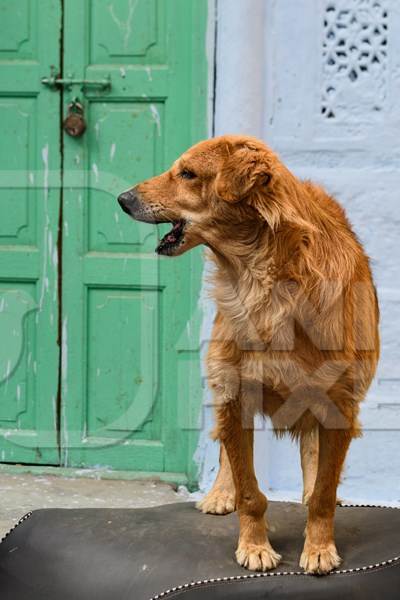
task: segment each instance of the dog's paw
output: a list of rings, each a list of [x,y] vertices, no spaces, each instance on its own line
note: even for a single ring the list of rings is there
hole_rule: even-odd
[[[309,544],[306,541],[300,561],[300,567],[303,568],[306,573],[320,575],[326,574],[339,567],[341,560],[333,543],[325,546],[320,546]]]
[[[273,550],[269,543],[261,545],[249,544],[240,544],[236,552],[236,558],[238,563],[249,570],[254,571],[260,571],[264,572],[276,568],[281,559],[281,556]]]
[[[201,512],[209,514],[220,515],[225,515],[235,511],[235,493],[222,489],[218,489],[214,490],[211,490],[202,500],[198,502],[196,506]]]

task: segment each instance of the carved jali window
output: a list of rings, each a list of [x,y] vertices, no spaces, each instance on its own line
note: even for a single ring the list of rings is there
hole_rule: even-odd
[[[387,91],[388,33],[388,15],[387,0],[325,0],[323,31],[323,84],[321,113],[328,120],[361,120],[378,116],[384,108]]]

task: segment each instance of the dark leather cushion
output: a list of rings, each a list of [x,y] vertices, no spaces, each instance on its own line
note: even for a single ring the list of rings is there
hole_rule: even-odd
[[[237,516],[216,517],[199,513],[191,503],[136,510],[115,509],[37,510],[24,520],[0,543],[0,599],[7,600],[139,600],[182,598],[197,600],[233,599],[237,600],[294,599],[396,599],[400,599],[400,510],[363,507],[338,507],[336,520],[337,546],[344,560],[341,570],[323,578],[301,574],[298,563],[302,547],[306,513],[302,505],[271,502],[268,509],[271,542],[284,558],[276,571],[265,575],[254,575],[238,566],[234,559],[238,528]]]

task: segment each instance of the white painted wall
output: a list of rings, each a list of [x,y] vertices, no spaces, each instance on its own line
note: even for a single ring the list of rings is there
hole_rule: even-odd
[[[400,5],[396,0],[367,0],[367,4],[381,6],[378,27],[383,28],[382,12],[386,6],[388,26],[371,44],[382,43],[387,56],[381,55],[381,65],[366,58],[367,69],[358,71],[357,79],[345,77],[324,53],[323,44],[329,34],[341,35],[340,19],[352,18],[339,12],[360,5],[359,0],[218,0],[216,63],[215,134],[246,133],[263,138],[280,153],[282,158],[297,175],[314,179],[325,185],[344,205],[356,230],[372,258],[382,312],[382,357],[378,375],[362,411],[365,433],[363,439],[352,442],[340,494],[345,500],[376,502],[400,502],[400,302],[399,219],[400,111],[397,107],[400,94]],[[301,476],[297,447],[288,440],[275,440],[271,431],[256,432],[256,467],[261,487],[272,497],[301,498]],[[196,456],[201,471],[200,484],[203,492],[210,487],[218,464],[218,447],[207,438],[212,425],[211,399],[208,390],[205,395],[205,422]],[[212,304],[204,294],[202,302],[205,316],[202,331],[202,341],[209,340],[214,311]],[[323,91],[334,87],[335,91],[330,101],[336,113],[330,120],[322,113]],[[349,75],[353,59],[350,54],[344,61]],[[338,12],[326,14],[328,5],[335,5]],[[356,35],[355,46],[363,43]]]

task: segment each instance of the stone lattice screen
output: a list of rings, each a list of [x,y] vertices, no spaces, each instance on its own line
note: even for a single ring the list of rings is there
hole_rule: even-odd
[[[383,111],[387,95],[388,57],[388,9],[385,1],[381,0],[368,1],[364,0],[337,0],[326,3],[323,24],[323,83],[321,112],[328,119],[337,119],[360,114],[374,118],[374,114]]]

